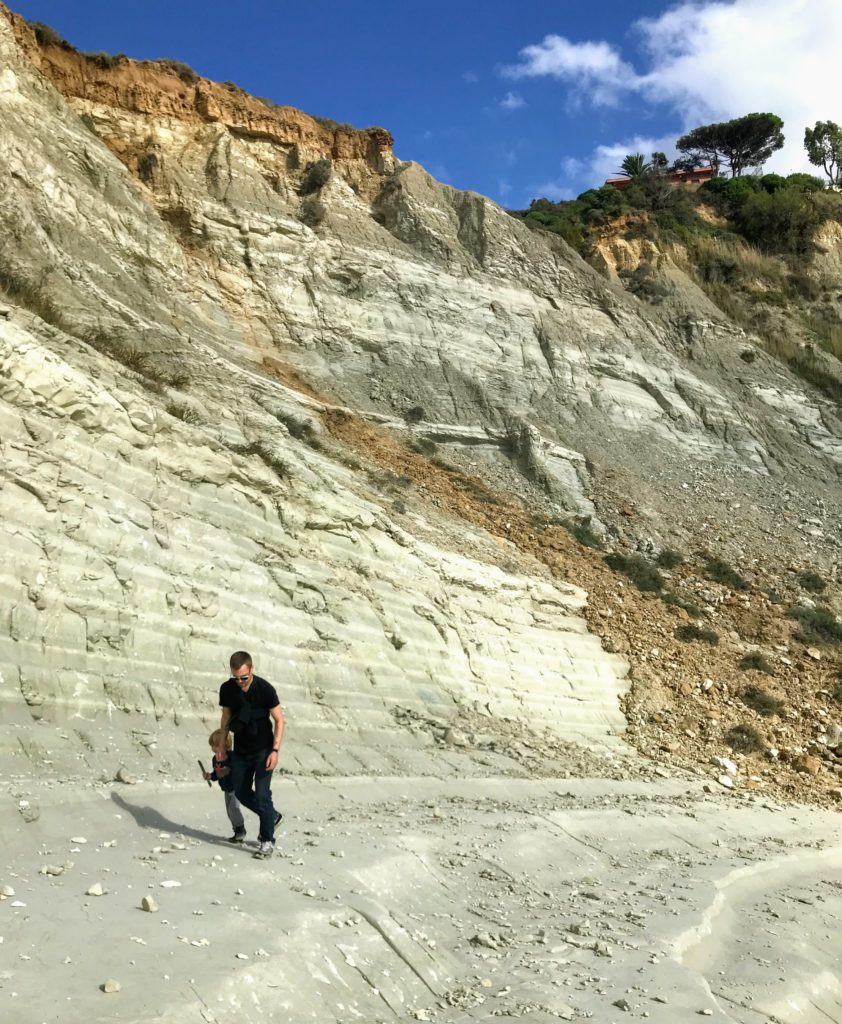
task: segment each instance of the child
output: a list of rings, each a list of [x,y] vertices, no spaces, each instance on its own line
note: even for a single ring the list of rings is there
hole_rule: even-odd
[[[204,773],[205,780],[217,780],[224,794],[226,811],[235,833],[228,840],[233,843],[243,843],[246,836],[244,821],[240,806],[233,789],[233,781],[231,775],[230,753],[232,740],[229,733],[227,740],[227,746],[223,745],[223,733],[221,729],[217,729],[209,736],[209,744],[213,751],[212,770]]]

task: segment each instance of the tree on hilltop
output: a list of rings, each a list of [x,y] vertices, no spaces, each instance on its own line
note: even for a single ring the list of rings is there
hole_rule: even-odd
[[[706,162],[717,170],[722,161],[729,166],[732,177],[740,177],[747,169],[759,169],[770,156],[784,145],[783,121],[772,113],[752,113],[726,122],[700,126],[678,139],[675,147],[690,159],[699,164]]]
[[[830,181],[830,185],[837,187],[842,183],[842,127],[831,121],[822,122],[818,120],[812,130],[808,127],[805,131],[804,144],[808,158],[813,165],[822,166]]]
[[[639,153],[627,154],[623,160],[619,172],[632,178],[640,178],[649,170],[650,165],[646,160],[643,154]]]

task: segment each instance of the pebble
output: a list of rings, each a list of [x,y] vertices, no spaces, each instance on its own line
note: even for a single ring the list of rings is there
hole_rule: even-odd
[[[150,895],[145,895],[141,901],[141,908],[147,912],[154,913],[159,910],[159,906],[154,897]]]
[[[86,891],[86,895],[93,896],[101,896],[105,893],[102,884],[98,882],[91,885]]]
[[[121,766],[116,773],[115,780],[124,784],[131,785],[137,782],[136,778],[129,772],[125,768]]]
[[[724,787],[729,789],[733,788],[734,784],[733,778],[729,774],[719,776],[717,780],[720,785]]]
[[[104,993],[115,993],[121,991],[121,986],[120,982],[112,978],[108,978],[100,987]]]
[[[0,889],[0,899],[4,899],[16,896],[15,895],[15,891],[13,887],[9,885],[3,885]]]
[[[79,836],[77,837],[71,837],[69,842],[76,845],[85,845],[87,842],[87,838]]]
[[[181,882],[173,880],[165,880],[159,883],[160,887],[167,888],[173,888],[181,886]]]

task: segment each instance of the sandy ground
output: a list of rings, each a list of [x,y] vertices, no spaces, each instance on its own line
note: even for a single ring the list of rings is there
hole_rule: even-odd
[[[0,884],[15,891],[0,902],[0,1016],[14,1022],[221,1022],[235,1017],[269,1021],[524,1020],[687,1021],[698,1015],[742,1023],[842,1021],[838,923],[842,909],[842,820],[836,812],[785,806],[725,790],[706,794],[700,781],[506,780],[363,779],[323,781],[285,777],[276,782],[276,795],[286,814],[275,859],[262,862],[230,844],[221,793],[198,784],[165,789],[134,785],[42,794],[39,819],[28,823],[13,803],[5,802]],[[157,913],[140,909],[147,894],[158,902]],[[120,983],[117,993],[100,990],[109,978]],[[246,812],[251,839],[257,821]]]

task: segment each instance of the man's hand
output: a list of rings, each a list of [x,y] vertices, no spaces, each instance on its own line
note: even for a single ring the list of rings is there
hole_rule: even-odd
[[[265,769],[268,771],[274,771],[277,764],[278,758],[278,751],[271,750],[265,764]]]

